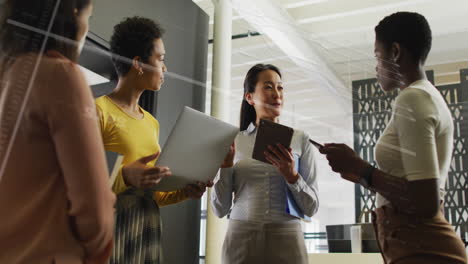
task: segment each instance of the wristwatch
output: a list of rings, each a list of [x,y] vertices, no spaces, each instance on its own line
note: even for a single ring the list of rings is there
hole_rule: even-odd
[[[359,183],[363,186],[363,187],[368,189],[371,184],[372,180],[372,175],[375,169],[375,167],[369,164],[363,171],[360,175]]]

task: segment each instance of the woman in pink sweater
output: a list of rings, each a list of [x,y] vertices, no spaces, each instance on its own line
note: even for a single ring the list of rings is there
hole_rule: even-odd
[[[58,263],[106,263],[112,248],[113,220],[113,206],[115,198],[110,189],[102,141],[97,123],[93,98],[76,61],[88,30],[88,20],[92,10],[91,0],[7,0],[1,10],[0,31],[0,206],[2,213],[0,228],[0,263]]]

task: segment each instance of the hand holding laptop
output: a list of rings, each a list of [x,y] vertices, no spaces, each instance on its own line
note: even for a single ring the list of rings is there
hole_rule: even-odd
[[[212,187],[214,184],[212,180],[210,180],[206,183],[198,182],[195,184],[188,184],[184,189],[185,192],[188,197],[192,199],[200,199],[203,195],[206,190],[207,187]]]
[[[172,176],[162,179],[160,183],[151,188],[156,191],[171,191],[183,188],[189,184],[195,184],[199,182],[209,183],[209,181],[214,179],[217,173],[225,155],[229,150],[231,145],[239,130],[238,128],[190,108],[185,107],[175,124],[163,148],[161,156],[157,161],[157,165],[167,166],[171,168]]]
[[[147,166],[146,164],[151,161],[156,160],[159,156],[161,152],[157,152],[157,153],[147,156],[141,158],[127,165],[122,168],[122,175],[126,183],[137,188],[150,188],[156,186],[160,182],[162,178],[173,175],[169,167],[161,166]]]
[[[233,167],[235,152],[235,142],[231,144],[229,151],[220,167],[223,168],[228,168]]]
[[[151,161],[158,158],[160,152],[141,158],[134,162],[127,165],[122,168],[123,177],[128,184],[138,188],[151,188],[155,186],[160,182],[162,178],[167,177],[173,175],[169,167],[150,166],[145,165]],[[206,190],[206,187],[211,187],[213,184],[212,180],[205,183],[199,182],[195,184],[189,184],[184,187],[184,190],[188,198],[199,199],[203,194]]]

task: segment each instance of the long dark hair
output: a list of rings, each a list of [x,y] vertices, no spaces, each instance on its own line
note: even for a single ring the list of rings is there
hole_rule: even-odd
[[[275,66],[270,64],[257,64],[250,68],[246,75],[244,82],[244,91],[240,114],[240,130],[242,131],[247,129],[250,123],[255,122],[257,117],[256,112],[253,106],[248,103],[245,97],[245,93],[254,93],[256,85],[258,81],[258,75],[262,72],[266,70],[270,70],[274,71],[281,77],[281,73],[279,69]]]
[[[91,0],[7,0],[2,7],[0,22],[0,28],[2,29],[0,33],[0,65],[4,69],[10,64],[13,59],[23,54],[40,52],[43,42],[47,38],[44,51],[52,50],[56,50],[66,57],[75,62],[78,56],[76,42],[76,38],[78,30],[78,23],[75,12],[80,12],[91,4]],[[46,37],[49,26],[51,35]]]

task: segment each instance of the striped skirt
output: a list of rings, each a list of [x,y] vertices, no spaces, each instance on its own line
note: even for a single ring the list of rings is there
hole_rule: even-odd
[[[153,199],[152,192],[148,191],[134,189],[132,188],[117,196],[116,209],[116,215],[114,239],[114,248],[110,263],[115,264],[160,264],[161,259],[160,252],[160,242],[161,230],[159,208],[157,204]]]

